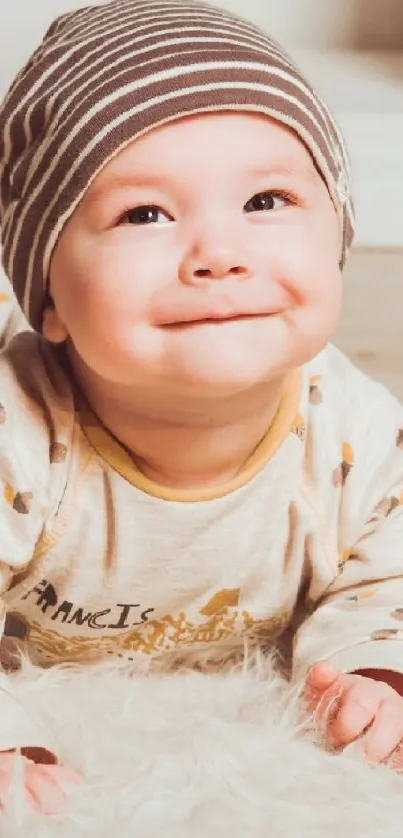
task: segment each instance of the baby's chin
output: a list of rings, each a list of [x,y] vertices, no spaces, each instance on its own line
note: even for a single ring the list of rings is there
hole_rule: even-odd
[[[222,356],[218,353],[205,353],[204,357],[194,357],[166,372],[172,383],[174,391],[193,396],[199,400],[204,398],[208,400],[228,398],[247,392],[254,388],[271,382],[286,374],[286,370],[281,369],[277,364],[272,364],[267,356],[263,357],[249,357],[247,352],[242,356],[236,352],[231,358],[226,355]]]
[[[172,335],[170,343],[165,343],[165,370],[168,375],[188,383],[207,393],[217,391],[219,395],[246,390],[253,386],[273,379],[286,373],[291,360],[292,348],[284,329],[280,327],[275,330],[268,325],[258,321],[252,321],[246,326],[238,323],[228,326],[223,324],[208,326],[185,331],[182,335]]]

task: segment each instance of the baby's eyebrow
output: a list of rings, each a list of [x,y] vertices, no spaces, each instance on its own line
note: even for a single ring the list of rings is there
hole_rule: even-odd
[[[289,178],[309,181],[311,183],[315,181],[315,171],[314,166],[297,165],[295,166],[277,165],[269,166],[254,167],[250,170],[250,174],[255,177],[262,177],[285,176]]]
[[[140,172],[138,173],[132,173],[117,175],[106,180],[102,183],[92,185],[88,191],[85,198],[85,202],[87,206],[91,205],[98,202],[106,196],[114,192],[118,192],[130,188],[147,188],[151,187],[156,188],[165,188],[172,187],[172,183],[168,177],[154,173],[146,174]]]
[[[172,189],[172,180],[169,176],[156,172],[145,173],[141,172],[129,172],[125,174],[121,173],[107,179],[98,185],[96,183],[90,187],[84,199],[86,207],[92,207],[109,195],[130,188],[161,188],[167,190]],[[315,172],[314,167],[298,165],[269,165],[254,167],[247,170],[247,175],[254,178],[266,178],[280,176],[292,179],[304,180],[312,183],[315,179]]]

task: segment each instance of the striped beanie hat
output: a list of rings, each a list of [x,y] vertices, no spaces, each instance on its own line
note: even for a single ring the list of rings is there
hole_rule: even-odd
[[[129,142],[156,127],[183,116],[218,110],[250,111],[268,115],[294,130],[311,154],[340,217],[343,233],[340,263],[342,267],[353,236],[353,214],[348,161],[343,138],[328,109],[280,47],[262,31],[241,18],[199,0],[112,0],[63,15],[52,24],[38,48],[13,82],[0,109],[0,213],[3,263],[24,313],[34,329],[41,330],[51,256],[60,233],[97,174]]]

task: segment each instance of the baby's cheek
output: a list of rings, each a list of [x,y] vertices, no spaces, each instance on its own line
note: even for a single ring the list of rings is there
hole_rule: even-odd
[[[342,287],[341,274],[337,264],[329,264],[329,260],[318,260],[307,279],[307,283],[305,288],[307,303],[331,325],[336,325],[340,314],[342,299]]]
[[[338,324],[340,308],[340,302],[339,295],[332,292],[330,288],[325,289],[324,284],[316,284],[312,283],[301,289],[299,301],[293,316],[294,343],[298,344],[300,355],[300,363],[306,363],[321,351],[332,338]]]

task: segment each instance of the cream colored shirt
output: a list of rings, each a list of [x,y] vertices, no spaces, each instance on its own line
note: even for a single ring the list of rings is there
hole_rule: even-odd
[[[366,378],[331,346],[305,367],[292,373],[286,384],[281,405],[272,426],[237,478],[222,487],[201,492],[171,490],[158,486],[138,472],[129,454],[99,423],[76,392],[54,349],[34,333],[26,332],[15,337],[0,356],[0,581],[3,604],[2,661],[8,662],[14,643],[28,648],[35,661],[45,665],[66,661],[85,662],[117,658],[131,660],[134,670],[170,668],[186,662],[211,668],[258,645],[268,649],[290,626],[294,637],[293,678],[301,679],[312,662],[330,657],[345,670],[370,667],[403,670],[403,408],[385,389]],[[3,673],[0,685],[0,748],[51,744],[17,705],[12,695],[12,676]]]

